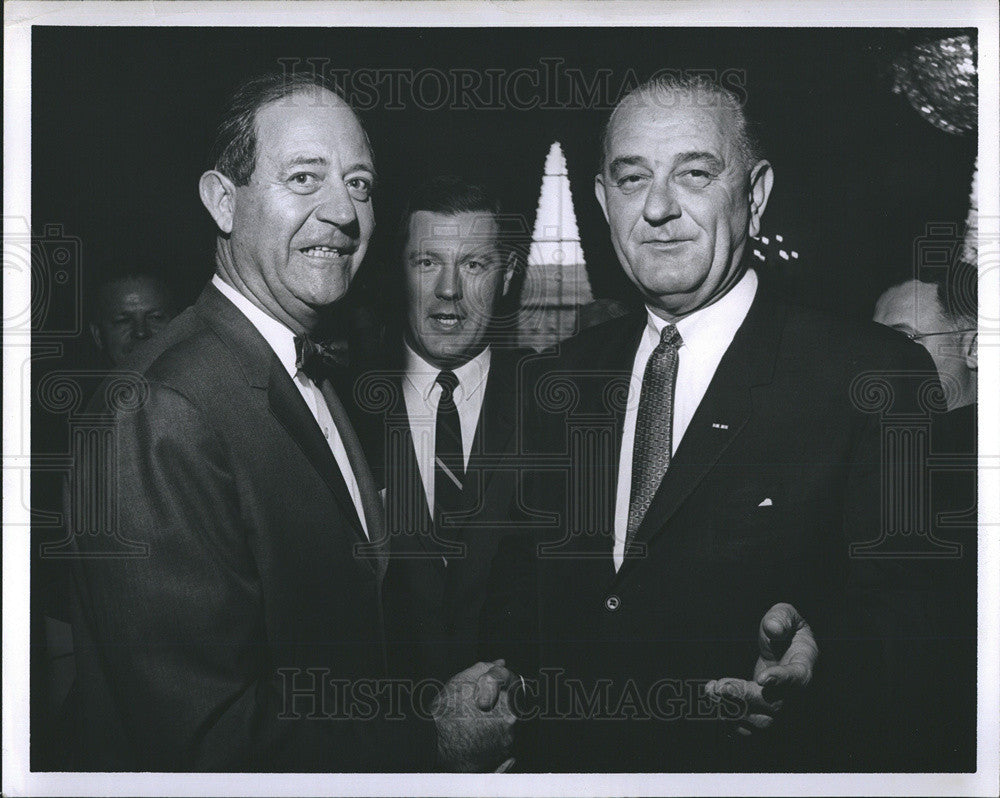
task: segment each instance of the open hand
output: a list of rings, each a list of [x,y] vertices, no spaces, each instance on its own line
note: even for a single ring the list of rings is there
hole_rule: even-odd
[[[706,686],[706,694],[720,701],[724,697],[746,705],[746,713],[735,721],[737,734],[745,736],[771,728],[785,707],[785,703],[808,685],[819,657],[819,650],[809,625],[792,605],[779,602],[769,609],[760,623],[758,636],[759,654],[752,681],[731,677],[711,681]]]

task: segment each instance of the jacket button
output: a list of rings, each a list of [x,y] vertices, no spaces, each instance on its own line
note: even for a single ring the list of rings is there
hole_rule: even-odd
[[[619,608],[620,604],[620,600],[618,596],[614,595],[611,595],[606,598],[605,605],[608,611],[615,611]]]

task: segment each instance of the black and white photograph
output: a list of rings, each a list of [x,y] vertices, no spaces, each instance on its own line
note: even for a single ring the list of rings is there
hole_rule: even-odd
[[[846,3],[443,2],[15,2],[5,6],[4,227],[3,795],[348,795],[997,794],[1000,497],[1000,191],[997,9],[991,2]]]

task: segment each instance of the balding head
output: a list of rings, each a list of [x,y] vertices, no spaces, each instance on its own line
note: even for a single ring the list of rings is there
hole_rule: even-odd
[[[718,107],[727,110],[727,125],[741,154],[745,171],[749,174],[755,164],[763,158],[760,145],[752,134],[740,99],[732,92],[701,76],[680,76],[670,75],[653,78],[641,84],[626,95],[613,110],[605,125],[602,137],[601,170],[606,166],[610,137],[613,129],[629,111],[639,107],[675,109],[685,105],[700,108]]]

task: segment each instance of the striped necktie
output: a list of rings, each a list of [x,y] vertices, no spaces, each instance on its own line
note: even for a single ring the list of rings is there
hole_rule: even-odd
[[[462,491],[465,472],[460,418],[454,401],[454,392],[459,380],[452,371],[441,371],[435,381],[441,386],[441,395],[438,403],[436,419],[434,475],[434,521],[440,528],[442,516],[461,509]]]

